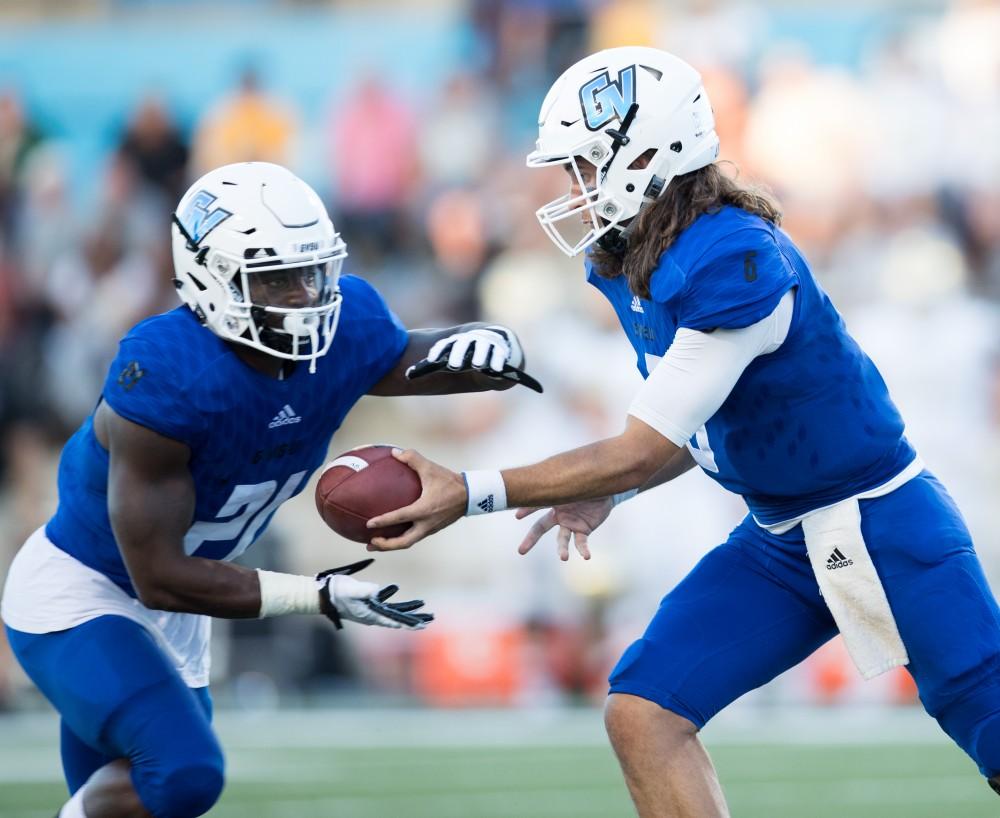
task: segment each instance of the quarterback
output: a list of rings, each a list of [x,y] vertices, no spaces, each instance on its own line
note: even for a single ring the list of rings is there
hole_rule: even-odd
[[[420,472],[424,493],[413,505],[372,520],[371,525],[415,522],[400,538],[372,540],[375,551],[406,547],[463,516],[520,507],[519,517],[548,506],[519,547],[523,554],[555,526],[560,556],[567,559],[571,537],[583,557],[589,556],[588,537],[619,504],[694,467],[745,499],[750,514],[663,599],[644,634],[628,648],[611,674],[605,723],[638,812],[644,818],[713,818],[729,815],[721,786],[697,733],[720,709],[804,659],[839,631],[865,679],[902,665],[914,676],[924,708],[977,765],[994,789],[1000,789],[1000,613],[957,507],[904,436],[904,424],[875,365],[858,346],[792,240],[779,227],[780,213],[771,199],[724,176],[714,162],[720,149],[709,102],[697,71],[676,57],[654,49],[628,47],[599,52],[574,65],[558,79],[542,103],[537,148],[527,159],[531,167],[561,167],[569,174],[569,193],[536,211],[549,237],[569,256],[585,251],[586,279],[608,297],[633,347],[644,384],[633,399],[622,434],[527,466],[499,471],[452,472],[408,450],[397,455]]]
[[[188,818],[208,812],[223,790],[223,755],[212,729],[209,691],[209,617],[247,618],[306,613],[382,627],[420,629],[433,619],[420,600],[389,602],[396,588],[353,578],[370,560],[308,576],[253,570],[231,563],[260,536],[281,504],[302,490],[327,453],[330,439],[362,395],[438,394],[506,387],[525,379],[521,348],[510,329],[477,325],[408,332],[371,286],[358,277],[339,275],[347,250],[315,192],[284,168],[261,162],[221,167],[198,180],[180,201],[172,229],[175,282],[184,306],[141,322],[124,337],[94,411],[66,444],[59,464],[57,513],[19,551],[7,576],[1,611],[13,651],[28,675],[61,714],[61,758],[71,797],[58,814],[62,818]]]

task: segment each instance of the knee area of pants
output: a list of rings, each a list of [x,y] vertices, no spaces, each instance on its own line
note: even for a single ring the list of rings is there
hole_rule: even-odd
[[[148,810],[157,818],[196,818],[208,812],[220,798],[224,785],[224,771],[221,756],[217,762],[213,761],[182,766],[172,771],[158,783],[153,804],[142,798]]]
[[[980,768],[981,772],[991,780],[991,784],[996,790],[1000,783],[1000,713],[985,720],[979,725],[974,734],[974,743],[971,754]]]

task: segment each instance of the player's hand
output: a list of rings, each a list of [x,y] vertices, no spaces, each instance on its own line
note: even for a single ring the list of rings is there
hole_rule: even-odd
[[[368,521],[367,526],[373,528],[409,523],[413,524],[403,534],[395,538],[375,537],[369,542],[368,551],[388,551],[408,548],[422,539],[448,526],[464,515],[467,504],[467,490],[462,476],[425,458],[414,450],[399,451],[394,449],[393,456],[416,471],[421,481],[422,489],[420,497],[410,505],[381,515]]]
[[[410,380],[443,370],[454,373],[473,371],[495,378],[511,380],[539,392],[544,391],[539,382],[524,372],[524,353],[514,331],[502,326],[494,325],[456,333],[439,340],[430,348],[427,357],[408,368],[405,375]]]
[[[578,552],[585,560],[590,559],[588,536],[606,520],[614,506],[612,498],[608,497],[592,500],[582,501],[549,508],[543,516],[534,522],[518,548],[518,552],[523,555],[528,553],[545,533],[555,526],[559,527],[556,538],[559,558],[563,561],[569,560],[569,545],[571,537]],[[540,510],[536,508],[519,508],[515,515],[517,519],[522,519]]]
[[[317,575],[322,612],[340,629],[344,620],[391,628],[422,629],[435,618],[432,613],[417,612],[424,604],[423,600],[390,603],[385,601],[398,591],[397,585],[388,585],[380,588],[376,583],[360,581],[349,575],[361,570],[371,564],[375,560],[367,559],[353,564],[325,571]]]

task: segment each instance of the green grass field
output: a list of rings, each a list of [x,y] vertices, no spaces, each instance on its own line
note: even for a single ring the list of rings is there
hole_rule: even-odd
[[[377,711],[275,713],[257,717],[222,714],[218,724],[228,755],[229,785],[211,816],[277,818],[547,818],[609,818],[633,815],[614,757],[601,738],[599,713],[592,711],[555,715],[455,711],[434,713]],[[826,744],[808,740],[818,728],[807,723],[800,729],[786,717],[780,730],[766,724],[718,731],[706,736],[736,818],[983,818],[1000,815],[1000,803],[964,756],[932,731],[887,729],[891,740],[851,743],[851,729],[833,729]],[[53,719],[34,717],[0,721],[0,815],[4,818],[51,818],[63,798]]]

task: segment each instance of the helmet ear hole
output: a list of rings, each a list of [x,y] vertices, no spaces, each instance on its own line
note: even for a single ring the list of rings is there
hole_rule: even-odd
[[[650,148],[634,159],[628,166],[628,170],[640,170],[648,167],[655,157],[659,150],[655,148]]]

